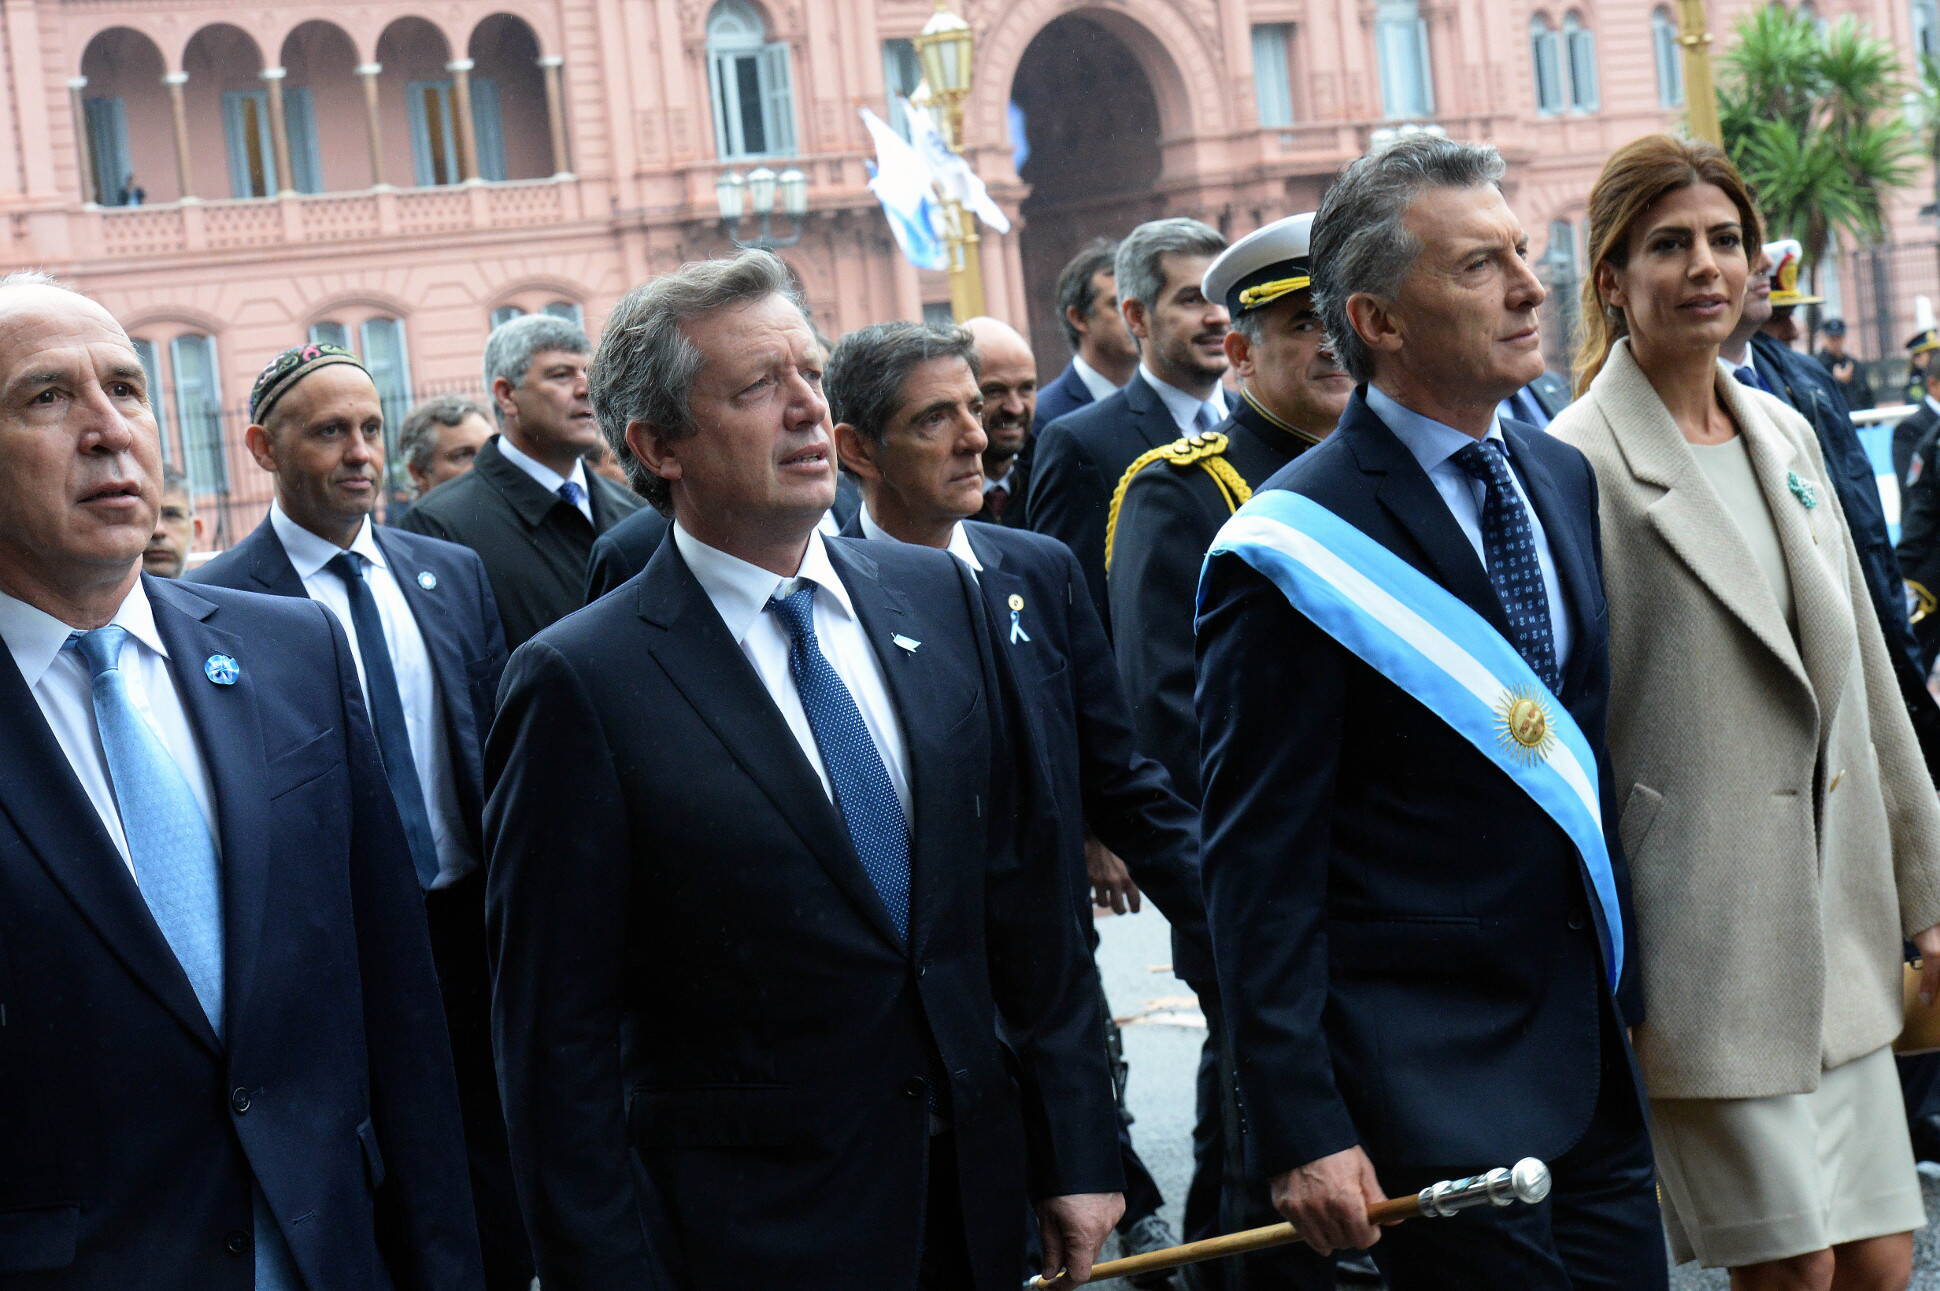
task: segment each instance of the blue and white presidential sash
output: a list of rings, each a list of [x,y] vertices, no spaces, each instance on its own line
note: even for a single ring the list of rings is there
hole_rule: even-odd
[[[1579,851],[1604,914],[1605,957],[1612,986],[1622,977],[1623,927],[1601,815],[1596,758],[1579,728],[1510,642],[1468,604],[1311,498],[1278,489],[1256,494],[1222,526],[1207,556],[1233,553],[1270,580],[1304,616],[1427,707],[1497,766],[1564,830]]]

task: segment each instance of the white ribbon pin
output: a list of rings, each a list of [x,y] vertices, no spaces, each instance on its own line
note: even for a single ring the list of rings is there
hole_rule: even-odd
[[[906,652],[912,653],[921,645],[920,641],[899,633],[892,636],[892,642]]]

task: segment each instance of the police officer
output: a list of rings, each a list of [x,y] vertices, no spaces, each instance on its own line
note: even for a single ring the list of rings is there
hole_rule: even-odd
[[[1202,284],[1207,301],[1223,302],[1232,320],[1224,351],[1242,387],[1226,418],[1210,430],[1165,444],[1138,457],[1118,481],[1107,517],[1106,558],[1116,660],[1134,711],[1139,747],[1166,766],[1180,795],[1196,805],[1200,792],[1198,728],[1194,707],[1193,609],[1200,564],[1218,529],[1257,487],[1332,430],[1354,387],[1330,356],[1310,297],[1308,247],[1313,214],[1279,219],[1231,245],[1209,265]],[[1186,1238],[1275,1222],[1263,1181],[1244,1181],[1234,1107],[1224,1092],[1210,1041],[1200,1071],[1194,1178],[1185,1213]],[[1279,1291],[1334,1287],[1333,1264],[1300,1247],[1282,1250],[1199,1267],[1196,1288],[1272,1287]],[[1217,1000],[1203,998],[1212,1037],[1222,1036]]]

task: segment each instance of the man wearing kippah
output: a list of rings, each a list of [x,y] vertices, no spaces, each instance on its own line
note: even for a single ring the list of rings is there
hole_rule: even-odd
[[[491,1288],[524,1291],[532,1271],[513,1192],[488,1039],[489,989],[483,930],[482,747],[506,650],[484,568],[476,553],[458,545],[374,524],[372,517],[385,474],[383,411],[375,382],[353,353],[332,345],[310,344],[285,350],[267,365],[252,388],[245,444],[259,465],[274,476],[275,495],[268,517],[241,542],[194,571],[193,582],[321,602],[335,614],[349,640],[385,774],[403,824],[430,928],[466,1123],[474,1195]]]

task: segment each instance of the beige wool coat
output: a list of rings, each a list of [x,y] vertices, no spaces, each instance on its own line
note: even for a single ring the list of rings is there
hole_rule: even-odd
[[[1812,1091],[1824,1071],[1889,1044],[1902,1028],[1901,937],[1940,922],[1940,808],[1900,697],[1845,522],[1811,428],[1781,400],[1739,384],[1721,363],[1716,387],[1742,434],[1781,542],[1795,605],[1796,637],[1742,534],[1623,341],[1590,387],[1549,429],[1588,456],[1598,481],[1612,676],[1608,739],[1620,812],[1616,826],[1631,872],[1646,1014],[1634,1041],[1652,1098],[1740,1098]]]

